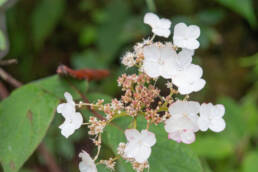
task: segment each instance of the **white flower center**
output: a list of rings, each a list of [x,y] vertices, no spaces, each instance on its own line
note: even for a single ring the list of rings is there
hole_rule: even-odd
[[[163,65],[165,64],[164,60],[161,58],[158,59],[158,64]]]

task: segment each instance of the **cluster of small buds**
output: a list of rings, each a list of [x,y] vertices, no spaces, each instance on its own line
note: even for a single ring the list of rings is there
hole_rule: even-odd
[[[98,120],[96,117],[92,116],[89,119],[89,123],[88,128],[91,130],[87,133],[90,135],[97,135],[103,132],[103,128],[104,129],[106,125],[106,121],[102,120]]]
[[[134,53],[128,52],[122,57],[122,64],[123,64],[128,67],[132,67],[136,64],[136,60],[135,57],[136,57]]]
[[[134,74],[132,75],[128,75],[124,74],[118,79],[118,85],[121,86],[123,91],[125,91],[124,95],[121,97],[122,103],[126,105],[125,109],[128,114],[132,116],[136,116],[137,115],[139,111],[143,110],[143,108],[147,108],[151,106],[151,103],[153,103],[155,99],[155,98],[159,96],[160,90],[150,83],[150,79],[146,74],[142,73],[138,75]]]
[[[120,143],[119,144],[117,148],[117,151],[118,155],[122,156],[123,158],[124,156],[124,151],[126,147],[126,144],[122,142]]]
[[[133,169],[137,171],[137,172],[141,172],[145,170],[143,169],[149,169],[149,167],[150,167],[148,162],[140,163],[139,163],[135,161],[131,163],[133,164],[132,165]]]
[[[110,158],[107,160],[100,160],[99,163],[102,164],[106,165],[106,167],[110,169],[112,171],[116,170],[115,169],[115,165],[116,163],[115,158]]]
[[[133,118],[132,122],[128,127],[133,127],[124,131],[127,140],[127,144],[122,142],[118,145],[116,158],[111,158],[107,160],[100,160],[97,164],[105,164],[109,169],[114,170],[115,166],[115,160],[121,158],[129,162],[134,170],[141,172],[145,169],[150,167],[147,159],[151,156],[152,148],[156,143],[156,134],[148,130],[150,125],[164,123],[165,130],[168,134],[168,139],[187,144],[192,144],[195,140],[195,134],[199,131],[206,131],[209,129],[215,132],[220,132],[224,130],[226,126],[224,119],[225,109],[223,105],[214,105],[211,103],[201,103],[194,101],[189,101],[190,93],[197,92],[204,88],[206,81],[202,78],[203,72],[202,68],[198,65],[192,63],[194,52],[200,45],[197,39],[200,35],[200,27],[193,25],[188,26],[183,23],[176,24],[174,28],[173,42],[154,42],[155,36],[160,36],[168,38],[171,33],[170,27],[172,23],[169,19],[159,18],[156,14],[148,13],[144,16],[144,23],[150,25],[154,34],[152,38],[144,40],[134,46],[133,52],[127,52],[122,59],[122,63],[128,68],[135,67],[139,68],[137,74],[122,74],[117,81],[123,92],[121,99],[112,99],[111,103],[104,104],[104,99],[99,99],[96,104],[84,103],[75,104],[72,97],[69,93],[65,93],[66,103],[58,104],[57,111],[65,118],[65,122],[60,126],[61,132],[65,137],[68,137],[84,124],[88,125],[89,131],[88,135],[94,135],[93,142],[98,148],[97,154],[93,160],[87,152],[83,151],[78,155],[82,160],[79,165],[80,172],[97,172],[96,164],[101,148],[101,136],[105,128],[114,119],[118,117],[128,116]],[[92,109],[104,112],[106,114],[101,119],[91,116],[88,123],[83,123],[81,112],[76,112],[76,108],[80,108],[86,105]],[[160,76],[168,81],[165,85],[170,92],[166,95],[160,95],[161,90],[155,85]],[[141,131],[137,130],[136,116],[143,115],[147,122],[146,128]],[[185,96],[182,100],[172,98],[176,93]]]

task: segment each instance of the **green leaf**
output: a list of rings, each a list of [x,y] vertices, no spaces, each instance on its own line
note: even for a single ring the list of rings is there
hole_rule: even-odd
[[[0,30],[0,51],[4,51],[6,49],[7,45],[6,46],[6,41],[4,33]]]
[[[53,75],[55,76],[48,77],[42,80],[34,81],[33,83],[43,89],[49,92],[56,97],[60,99],[64,99],[64,92],[66,92],[66,91],[72,94],[74,99],[76,99],[80,98],[80,96],[79,92],[84,93],[87,91],[88,87],[88,82],[84,80],[80,81],[74,79],[68,78],[60,77],[57,75]]]
[[[226,112],[224,116],[225,122],[226,120],[226,128],[222,133],[221,131],[220,136],[226,138],[235,144],[240,142],[242,140],[239,138],[243,138],[249,135],[249,133],[247,133],[248,129],[247,122],[244,116],[243,111],[243,110],[240,105],[236,103],[233,99],[224,97],[226,98],[220,98],[219,103],[225,105]]]
[[[68,91],[79,98],[79,95],[75,89],[81,90],[81,88],[85,88],[85,82],[81,81],[67,81],[56,76],[52,76],[26,85],[14,91],[8,98],[1,102],[0,107],[0,136],[1,140],[0,145],[0,161],[5,171],[12,172],[16,172],[30,156],[37,147],[45,135],[48,128],[55,114],[55,110],[64,92]]]
[[[38,48],[43,44],[46,39],[53,31],[58,23],[58,22],[63,14],[65,7],[66,0],[41,0],[37,5],[32,14],[31,22],[32,26],[32,37],[36,47]]]
[[[1,103],[0,108],[0,136],[1,140],[0,145],[0,160],[2,164],[5,171],[17,171],[27,159],[33,152],[44,136],[49,125],[55,113],[55,109],[58,104],[59,100],[41,89],[34,85],[29,84],[13,92],[10,97],[6,99]]]
[[[200,156],[207,158],[220,159],[222,159],[231,155],[234,153],[234,144],[227,139],[221,137],[211,136],[207,136],[205,137],[198,137],[197,141],[190,145],[190,146],[192,149],[194,151]]]
[[[190,150],[186,145],[177,143],[168,139],[168,136],[164,129],[163,125],[159,125],[157,126],[152,126],[149,130],[155,133],[157,141],[156,143],[152,148],[152,153],[149,160],[150,166],[150,172],[155,172],[159,171],[166,172],[198,172],[202,171],[200,163],[197,157]],[[125,118],[121,118],[119,122],[117,120],[114,125],[109,126],[105,129],[103,137],[103,143],[110,147],[115,154],[116,150],[120,142],[126,142],[124,134],[124,130],[128,124],[127,125],[123,123],[121,128],[118,123],[124,121],[130,122],[130,120],[126,120]],[[117,171],[124,171],[128,172],[133,171],[130,164],[123,161],[123,160],[119,160],[117,167]],[[138,120],[137,124],[137,128],[140,129],[145,128],[146,124]]]
[[[251,151],[253,152],[249,152],[245,157],[243,161],[242,168],[242,172],[256,172],[258,168],[258,151]]]
[[[252,0],[215,0],[217,1],[221,4],[227,7],[236,12],[242,16],[246,19],[247,19],[250,24],[254,27],[257,26],[257,22],[254,9],[253,2]]]

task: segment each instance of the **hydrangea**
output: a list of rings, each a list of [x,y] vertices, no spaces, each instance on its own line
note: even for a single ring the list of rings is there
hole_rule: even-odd
[[[83,151],[79,154],[79,156],[82,160],[79,164],[79,168],[80,172],[97,172],[97,169],[95,164],[93,160],[87,152]]]
[[[194,64],[190,64],[182,70],[177,73],[176,75],[172,76],[172,80],[173,82],[178,88],[179,93],[183,95],[188,94],[199,91],[205,86],[206,82],[205,80],[201,78],[203,73],[202,68],[199,66]]]
[[[199,48],[200,45],[197,39],[200,35],[200,29],[198,26],[194,25],[187,26],[186,24],[182,23],[177,23],[174,29],[173,41],[174,45],[175,45],[182,48],[193,49],[193,50]]]
[[[216,105],[214,105],[211,103],[205,104],[207,103],[203,103],[201,106],[200,111],[200,116],[198,120],[198,124],[201,131],[206,131],[209,129],[215,132],[220,132],[224,130],[226,125],[224,120],[223,118],[225,111],[225,110],[224,106],[220,104]]]
[[[126,145],[124,152],[126,157],[130,158],[134,158],[138,163],[143,163],[147,161],[151,153],[151,148],[156,142],[156,138],[154,133],[150,132],[147,130],[142,130],[141,133],[137,130],[135,129],[128,129],[125,131],[125,135],[128,141],[128,142]]]
[[[80,128],[83,122],[83,119],[81,113],[77,112],[76,111],[75,107],[75,103],[70,93],[66,92],[64,94],[67,103],[63,103],[58,105],[57,110],[57,112],[62,114],[62,115],[65,119],[64,123],[59,126],[59,127],[61,130],[61,134],[63,135],[67,138],[71,135],[73,134],[76,129]]]
[[[159,47],[155,45],[145,46],[143,52],[144,54],[143,69],[146,74],[153,78],[157,78],[157,77],[161,76],[167,79],[169,79],[174,75],[176,71],[175,66],[175,57],[177,56],[176,51],[172,49],[172,47],[167,45]]]
[[[150,25],[152,28],[152,32],[156,35],[164,37],[168,38],[167,37],[170,35],[171,31],[170,32],[171,21],[167,19],[163,18],[160,19],[156,14],[152,13],[146,13],[144,17],[144,23]]]
[[[200,109],[200,105],[198,102],[190,101],[178,101],[170,105],[169,110],[170,115],[171,113],[171,117],[165,121],[165,130],[169,133],[168,138],[178,142],[182,142],[188,144],[189,144],[195,141],[195,134],[199,129],[197,123],[198,118],[197,113],[198,113]]]

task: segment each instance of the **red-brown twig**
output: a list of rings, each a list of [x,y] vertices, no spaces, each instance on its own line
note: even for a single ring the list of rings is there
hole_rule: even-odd
[[[3,83],[0,81],[0,96],[2,100],[8,97],[9,96],[9,92]]]
[[[11,85],[15,87],[16,88],[23,86],[21,85],[23,84],[14,78],[8,73],[0,67],[0,77]]]

